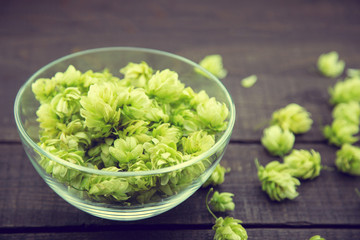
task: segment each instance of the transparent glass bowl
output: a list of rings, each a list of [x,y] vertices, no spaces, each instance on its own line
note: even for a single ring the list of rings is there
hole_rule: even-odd
[[[229,142],[235,120],[235,109],[234,104],[227,90],[219,80],[196,63],[179,56],[169,53],[151,49],[122,47],[111,47],[88,50],[76,53],[63,57],[46,65],[29,78],[20,89],[16,97],[14,108],[15,120],[24,149],[35,169],[49,186],[62,198],[74,206],[88,213],[102,218],[123,221],[129,221],[143,219],[158,215],[173,208],[187,199],[206,181],[220,161]],[[144,61],[155,70],[169,69],[177,72],[181,81],[187,86],[192,87],[195,92],[205,90],[210,97],[214,97],[219,101],[225,103],[229,109],[228,124],[227,129],[216,136],[216,144],[206,152],[178,165],[157,170],[133,172],[113,172],[93,169],[77,165],[61,159],[44,150],[38,146],[39,138],[39,126],[36,114],[39,104],[35,98],[31,88],[32,83],[40,78],[50,78],[58,72],[64,72],[70,64],[82,72],[89,70],[101,71],[107,67],[113,75],[118,76],[119,69],[125,66],[130,62],[139,63]],[[125,180],[130,183],[133,179],[151,178],[155,181],[178,172],[186,176],[187,171],[192,171],[200,166],[207,166],[204,170],[200,172],[189,182],[185,182],[175,190],[173,195],[168,195],[154,199],[150,202],[128,205],[115,202],[96,200],[89,197],[86,192],[77,190],[68,181],[61,181],[48,174],[39,163],[43,158],[60,167],[66,167],[70,174],[92,177],[97,176],[121,180]]]

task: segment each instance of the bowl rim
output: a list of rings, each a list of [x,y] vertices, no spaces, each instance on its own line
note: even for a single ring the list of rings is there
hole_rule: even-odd
[[[42,155],[62,165],[85,173],[110,176],[123,177],[145,176],[150,175],[154,175],[172,172],[192,165],[213,155],[223,144],[227,144],[226,141],[230,139],[235,122],[236,112],[234,103],[230,94],[221,81],[217,77],[198,64],[184,57],[171,53],[165,51],[147,48],[133,47],[104,47],[100,48],[89,49],[66,55],[55,60],[42,67],[32,75],[30,77],[20,88],[16,96],[14,104],[14,115],[17,128],[22,141],[26,141],[33,149]],[[211,80],[216,82],[219,87],[226,93],[226,97],[229,104],[229,115],[228,126],[216,143],[207,151],[186,161],[176,165],[168,167],[153,170],[143,171],[112,172],[104,170],[94,169],[85,166],[81,166],[64,160],[42,149],[38,144],[34,142],[25,130],[20,117],[20,100],[27,86],[37,79],[39,74],[57,64],[60,62],[83,55],[108,51],[133,51],[161,55],[173,58],[183,62],[201,70],[202,72],[206,73]]]

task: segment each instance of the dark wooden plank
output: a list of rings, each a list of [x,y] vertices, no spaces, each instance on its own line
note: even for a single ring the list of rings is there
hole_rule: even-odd
[[[173,4],[166,1],[143,1],[129,2],[120,4],[116,1],[110,2],[87,1],[85,5],[78,2],[46,1],[37,1],[33,3],[26,1],[5,1],[0,10],[0,49],[1,53],[0,66],[0,98],[2,113],[0,119],[0,141],[19,141],[13,118],[13,102],[18,89],[32,73],[51,61],[75,51],[98,47],[113,46],[133,46],[154,48],[179,54],[198,62],[203,56],[214,53],[220,53],[224,58],[224,63],[230,74],[223,82],[230,90],[236,104],[238,112],[236,127],[233,136],[233,140],[258,140],[262,130],[253,131],[255,126],[267,120],[273,111],[293,101],[305,106],[312,112],[316,123],[312,132],[301,137],[305,141],[323,140],[318,126],[329,117],[326,89],[335,81],[322,78],[312,71],[319,54],[336,49],[351,67],[359,67],[360,63],[357,52],[360,35],[358,28],[360,21],[359,2],[355,0],[339,1],[304,1],[290,2],[277,0],[268,5],[267,1],[247,2],[231,0],[224,3],[218,1],[196,2],[188,0]],[[260,81],[251,89],[242,89],[239,84],[240,79],[251,74],[257,74]]]
[[[359,216],[360,199],[355,193],[354,189],[360,186],[359,178],[346,176],[336,171],[323,171],[320,177],[312,181],[304,181],[299,189],[300,196],[296,200],[278,203],[270,201],[265,193],[261,191],[260,184],[257,177],[254,158],[259,158],[260,163],[265,164],[276,158],[268,156],[263,147],[256,144],[230,144],[222,162],[224,166],[231,167],[232,171],[227,175],[225,183],[216,189],[223,191],[233,192],[235,196],[236,210],[227,214],[242,220],[247,224],[257,225],[302,226],[322,226],[326,225],[353,226],[360,226],[360,214]],[[124,226],[135,224],[140,225],[154,225],[163,224],[168,225],[208,224],[212,224],[213,220],[205,207],[205,196],[208,190],[203,188],[182,204],[168,212],[150,219],[128,223],[114,222],[93,217],[75,208],[64,201],[53,192],[36,173],[19,145],[11,145],[1,144],[0,149],[0,188],[2,193],[0,197],[0,228],[25,227],[99,225],[103,226],[117,224]],[[313,148],[321,153],[323,160],[323,164],[330,167],[334,166],[335,149],[321,144],[296,144],[297,149],[308,149]]]
[[[121,239],[137,239],[193,239],[212,239],[214,235],[214,231],[210,230],[155,230],[139,231],[127,230],[129,231],[87,232],[71,232],[29,233],[7,234],[0,234],[0,239],[13,240],[11,239],[22,240],[55,240],[59,239],[78,240],[93,240],[112,239],[115,237],[121,237]],[[266,229],[252,228],[247,230],[249,239],[269,239],[286,240],[291,239],[306,240],[315,235],[320,235],[326,239],[330,240],[333,239],[357,239],[360,234],[360,229]]]

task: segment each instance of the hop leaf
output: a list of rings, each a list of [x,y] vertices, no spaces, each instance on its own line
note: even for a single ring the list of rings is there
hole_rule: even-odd
[[[209,55],[202,59],[199,64],[208,71],[217,77],[221,79],[225,77],[226,77],[227,73],[226,69],[224,69],[221,55],[215,54],[213,55]],[[198,72],[202,74],[204,74],[199,70],[197,69]]]
[[[349,102],[337,104],[333,110],[332,115],[334,119],[343,119],[350,123],[355,125],[359,125],[360,123],[360,106],[359,102],[351,101],[353,102]]]
[[[221,217],[217,218],[217,219],[213,228],[213,230],[217,231],[215,233],[214,240],[230,240],[234,239],[239,240],[244,240],[248,239],[248,236],[246,231],[244,227],[241,225],[242,221],[235,219],[231,217],[227,217],[224,219]]]
[[[359,126],[355,124],[350,123],[346,120],[342,119],[335,119],[332,123],[331,125],[326,125],[323,130],[323,133],[326,139],[328,139],[329,143],[333,144],[337,146],[340,146],[346,143],[352,144],[358,141],[358,137],[353,136],[359,132]]]
[[[286,164],[292,176],[303,179],[313,179],[318,176],[319,176],[321,169],[321,157],[319,153],[313,150],[309,151],[305,150],[293,150],[289,155],[284,158],[284,164]]]
[[[312,120],[310,117],[310,113],[306,111],[306,109],[299,105],[294,103],[291,103],[285,107],[274,112],[272,116],[272,124],[275,125],[279,125],[282,129],[287,130],[289,130],[295,134],[302,133],[304,133],[310,130],[312,124]]]
[[[256,159],[256,163],[258,171],[258,177],[262,185],[262,190],[267,193],[271,200],[281,201],[287,198],[291,200],[297,197],[298,193],[295,188],[300,185],[300,181],[291,175],[287,165],[279,163],[278,161],[273,161],[266,165],[266,167],[261,166]]]
[[[341,148],[341,149],[336,152],[336,159],[335,164],[338,170],[345,173],[352,175],[360,176],[360,148],[349,144],[344,144]]]
[[[218,191],[215,191],[209,203],[212,209],[213,210],[219,212],[224,212],[229,210],[232,211],[235,209],[235,205],[232,198],[234,195],[234,194],[226,192],[219,193]]]
[[[334,78],[340,76],[343,72],[345,67],[345,63],[343,60],[339,60],[339,56],[337,52],[333,51],[332,52],[321,54],[318,59],[317,66],[320,73],[327,77]]]
[[[292,148],[295,140],[295,137],[293,133],[288,130],[284,130],[279,127],[280,126],[274,125],[273,126],[266,128],[263,133],[263,137],[261,138],[261,142],[263,145],[272,155],[277,156],[282,156],[289,152]]]
[[[360,77],[357,76],[355,77],[348,78],[342,81],[338,81],[332,88],[329,88],[330,99],[330,103],[335,104],[348,102],[353,101],[360,102]]]
[[[177,73],[168,69],[161,71],[157,71],[151,78],[148,83],[148,94],[155,97],[159,100],[167,103],[175,101],[179,99],[184,88],[184,84],[179,81]]]
[[[221,131],[225,130],[227,126],[227,122],[225,121],[229,113],[228,109],[224,103],[222,104],[219,102],[214,98],[210,98],[208,101],[199,104],[196,109],[198,115],[201,120],[208,128],[213,130],[216,131]]]
[[[325,238],[323,238],[319,235],[314,235],[316,236],[312,236],[309,240],[325,240]]]
[[[130,84],[136,87],[140,87],[145,88],[147,85],[148,80],[152,77],[153,71],[151,67],[150,68],[146,62],[142,62],[138,64],[130,62],[127,66],[121,69],[120,68],[120,73],[124,74],[126,80],[130,81]]]
[[[219,164],[218,164],[215,169],[211,175],[203,185],[202,187],[206,187],[210,185],[215,186],[219,185],[223,183],[225,179],[225,174],[229,172],[230,172],[230,168],[227,169],[222,166]]]

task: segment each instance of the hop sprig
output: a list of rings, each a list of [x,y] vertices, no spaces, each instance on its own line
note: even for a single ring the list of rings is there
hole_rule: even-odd
[[[208,203],[209,203],[208,198],[210,194],[213,190],[213,188],[211,188],[208,192],[206,196],[206,206],[210,214],[214,217],[215,221],[215,223],[212,229],[215,230],[214,240],[229,240],[233,239],[240,240],[247,240],[248,238],[247,232],[245,228],[241,225],[242,221],[237,219],[235,219],[232,217],[226,217],[224,218],[220,217],[218,218],[211,210]]]
[[[338,170],[345,173],[352,175],[360,176],[360,148],[349,144],[344,144],[341,148],[341,149],[336,152],[336,157],[335,164]]]
[[[292,176],[286,164],[282,164],[277,161],[273,161],[268,164],[264,167],[260,165],[257,159],[255,161],[257,167],[258,173],[258,177],[262,185],[262,190],[267,193],[271,200],[281,201],[285,199],[291,199],[289,200],[295,199],[298,195],[296,188],[300,185],[300,181],[296,178]]]
[[[343,72],[345,67],[345,63],[343,60],[339,60],[339,56],[337,52],[333,51],[332,52],[321,54],[318,59],[317,65],[319,72],[323,75],[327,77],[334,78],[340,76]]]
[[[312,149],[311,151],[303,150],[294,150],[288,155],[284,157],[284,163],[288,168],[291,175],[297,178],[306,179],[313,179],[320,175],[321,168],[321,158],[320,154]]]
[[[293,133],[288,130],[284,130],[280,127],[278,125],[274,125],[264,129],[262,139],[261,137],[261,142],[265,148],[269,151],[269,153],[275,156],[282,156],[288,153],[293,147],[295,141],[295,137]]]
[[[285,107],[278,110],[273,113],[272,116],[271,124],[274,125],[279,125],[282,129],[291,131],[295,134],[305,133],[306,132],[310,130],[313,122],[311,118],[311,114],[303,107],[297,104],[293,103],[291,103]]]

